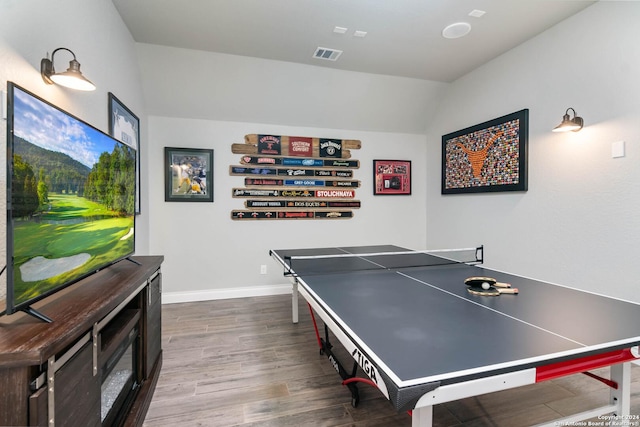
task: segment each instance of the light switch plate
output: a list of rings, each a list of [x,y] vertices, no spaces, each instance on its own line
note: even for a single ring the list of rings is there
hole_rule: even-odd
[[[612,143],[611,152],[612,158],[617,158],[624,157],[625,155],[625,141],[617,141]]]

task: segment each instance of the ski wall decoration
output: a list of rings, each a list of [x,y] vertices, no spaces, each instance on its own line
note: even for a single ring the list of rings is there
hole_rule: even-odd
[[[263,189],[241,188],[232,188],[232,196],[235,198],[256,197],[261,198],[310,198],[333,199],[350,199],[355,197],[355,190],[342,189],[338,190],[301,190]]]
[[[348,219],[353,217],[353,212],[348,210],[321,211],[289,210],[285,211],[278,211],[274,210],[266,211],[240,210],[233,210],[231,214],[232,219],[237,220],[263,220],[286,219]]]
[[[243,164],[268,165],[300,166],[317,167],[334,167],[355,168],[359,168],[359,160],[344,160],[328,159],[306,158],[283,157],[265,156],[243,156],[240,162]]]
[[[266,179],[262,178],[258,179],[254,178],[245,178],[244,180],[245,186],[284,186],[307,187],[345,187],[356,188],[360,186],[360,181],[323,180],[307,179]]]
[[[260,166],[258,167],[236,166],[231,165],[229,169],[230,175],[245,176],[265,175],[272,176],[298,176],[321,177],[353,178],[353,170],[323,169],[293,168],[277,167],[272,168]]]
[[[245,207],[249,208],[258,209],[292,208],[302,208],[307,209],[314,208],[318,208],[322,209],[327,208],[360,208],[361,202],[356,200],[352,201],[324,201],[326,200],[310,201],[284,200],[256,200],[253,199],[245,201]]]
[[[357,140],[285,136],[281,135],[249,134],[244,137],[244,144],[231,144],[232,153],[244,155],[240,158],[240,165],[229,165],[230,176],[244,176],[244,188],[232,188],[232,198],[246,198],[243,210],[231,210],[231,220],[318,219],[349,219],[353,217],[353,209],[361,208],[361,202],[355,199],[355,189],[360,187],[360,181],[354,179],[354,170],[360,167],[359,161],[351,159],[351,150],[361,148],[361,142]]]

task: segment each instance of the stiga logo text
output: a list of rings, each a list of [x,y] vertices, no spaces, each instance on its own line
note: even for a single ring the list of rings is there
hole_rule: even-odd
[[[361,367],[366,374],[378,385],[377,373],[375,368],[371,362],[356,348],[351,354],[354,359]]]
[[[328,359],[334,368],[338,373],[340,373],[340,369],[338,364],[333,356],[334,355],[330,355]]]

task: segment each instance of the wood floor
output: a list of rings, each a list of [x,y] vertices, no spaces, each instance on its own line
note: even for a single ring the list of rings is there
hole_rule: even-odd
[[[359,386],[361,400],[357,408],[352,408],[350,394],[325,356],[320,356],[306,303],[301,299],[299,325],[291,322],[291,295],[273,296],[163,305],[163,369],[145,423],[145,427],[166,426],[297,426],[411,426],[409,414],[395,412],[391,405],[376,389],[363,385]],[[569,377],[506,391],[446,403],[434,407],[434,426],[443,427],[453,426],[476,427],[484,426],[519,427],[545,422],[608,403],[608,387],[579,373]],[[640,367],[632,366],[632,414],[640,414]],[[606,369],[596,372],[602,375],[609,375]]]

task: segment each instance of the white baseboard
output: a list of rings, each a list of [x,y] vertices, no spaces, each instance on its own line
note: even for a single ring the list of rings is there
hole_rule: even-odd
[[[162,304],[166,304],[190,302],[204,301],[225,299],[275,295],[292,294],[292,284],[284,285],[246,287],[240,288],[232,288],[197,291],[173,292],[162,292]]]

